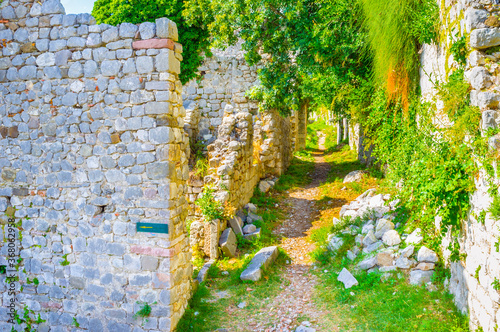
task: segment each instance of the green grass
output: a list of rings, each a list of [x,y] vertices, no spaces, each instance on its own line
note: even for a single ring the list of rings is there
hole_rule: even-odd
[[[238,278],[253,255],[248,256],[236,262],[225,259],[216,262],[209,271],[207,280],[199,286],[189,303],[185,313],[177,327],[178,332],[196,332],[213,331],[222,327],[236,331],[241,330],[241,326],[245,326],[246,317],[253,315],[267,305],[269,299],[277,294],[284,282],[281,276],[282,269],[289,258],[281,249],[277,259],[268,270],[264,270],[263,276],[260,281],[254,282],[242,281]],[[228,297],[217,299],[214,295],[222,291],[228,292]],[[235,308],[240,302],[246,302],[246,307],[242,309]],[[229,275],[224,275],[222,271],[227,271]]]
[[[356,276],[359,285],[346,290],[341,283],[337,281],[338,271],[334,270],[320,274],[321,281],[317,289],[317,295],[315,299],[323,309],[334,312],[334,315],[328,316],[331,324],[339,327],[341,331],[389,331],[393,332],[420,331],[441,331],[445,332],[452,331],[469,331],[467,319],[455,310],[451,296],[441,291],[429,292],[425,288],[409,285],[401,272],[393,274],[388,281],[382,282],[379,275],[374,273],[370,274],[363,272]]]

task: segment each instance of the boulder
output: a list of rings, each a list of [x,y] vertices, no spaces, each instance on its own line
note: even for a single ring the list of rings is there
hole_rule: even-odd
[[[278,246],[272,246],[268,247],[262,249],[256,253],[247,267],[240,276],[240,280],[246,280],[257,281],[261,278],[262,274],[262,269],[266,268],[277,258],[278,254]]]
[[[412,259],[409,259],[405,257],[401,256],[397,259],[396,258],[395,264],[398,268],[403,269],[409,269],[413,266],[414,266],[416,262]]]
[[[231,228],[226,228],[223,232],[219,240],[219,245],[221,248],[223,253],[228,257],[235,257],[236,250],[237,246],[237,241],[236,236],[234,232]]]
[[[250,203],[249,203],[245,205],[245,207],[248,211],[253,213],[257,213],[257,208],[254,204]]]
[[[470,46],[475,49],[483,49],[495,46],[500,45],[500,29],[496,28],[484,28],[480,29],[473,30],[470,34]]]
[[[382,247],[383,247],[383,245],[382,241],[378,241],[378,242],[372,244],[367,247],[366,246],[363,250],[364,253],[370,253],[376,251]]]
[[[235,217],[229,220],[229,224],[235,233],[236,234],[238,234],[243,235],[243,231],[242,226],[243,228],[243,223],[242,219],[238,216],[236,215]]]
[[[382,239],[385,245],[392,246],[397,245],[401,243],[401,239],[397,231],[393,230],[389,230],[383,235]]]
[[[249,234],[254,232],[258,229],[257,228],[256,226],[252,224],[248,224],[243,227],[243,233],[245,234]]]
[[[395,265],[391,266],[381,266],[379,269],[380,272],[390,272],[395,271],[397,270],[397,266],[393,266]]]
[[[377,242],[377,237],[376,239],[375,235],[372,230],[369,230],[367,234],[364,238],[362,244],[367,247],[376,242]]]
[[[375,236],[379,239],[381,239],[386,232],[394,229],[395,228],[393,223],[386,219],[382,218],[378,220],[377,223],[375,231]]]
[[[421,230],[420,228],[416,228],[406,239],[405,242],[410,245],[410,244],[417,245],[421,243],[423,239],[423,238],[421,235]]]
[[[382,194],[378,194],[370,198],[369,202],[369,206],[373,208],[379,207],[383,207],[385,203],[385,201]]]
[[[417,255],[417,258],[418,262],[426,262],[435,263],[438,261],[438,257],[437,254],[433,251],[424,246],[422,246],[419,251]]]
[[[410,284],[414,285],[418,285],[425,284],[429,283],[434,272],[435,271],[433,271],[414,270],[410,272]]]
[[[265,180],[261,180],[263,181],[260,181],[258,186],[259,190],[263,193],[267,193],[271,188],[271,184],[267,181]]]
[[[196,281],[199,283],[203,283],[201,282],[205,281],[208,271],[212,265],[213,263],[214,265],[215,260],[210,260],[209,262],[205,263],[201,269],[200,270],[196,278]]]
[[[343,181],[343,183],[357,182],[361,180],[366,171],[357,170],[349,173],[346,175]]]
[[[367,270],[373,267],[377,264],[377,257],[371,257],[373,258],[369,258],[362,261],[357,265],[358,268],[362,270]]]
[[[377,265],[382,266],[392,266],[394,260],[392,256],[392,252],[388,251],[386,251],[384,252],[378,253],[376,257],[377,257]]]
[[[348,289],[359,284],[355,277],[350,273],[347,269],[343,268],[338,277],[337,280],[343,283],[346,289]]]
[[[259,238],[261,234],[261,228],[257,228],[255,231],[244,235],[244,238],[248,240],[252,240],[256,238]]]
[[[401,256],[408,258],[412,256],[414,252],[414,246],[410,245],[401,251]]]

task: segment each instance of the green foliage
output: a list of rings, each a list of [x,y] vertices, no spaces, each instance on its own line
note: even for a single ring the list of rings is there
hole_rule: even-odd
[[[498,291],[500,291],[500,280],[495,277],[494,281],[492,283],[493,288]]]
[[[450,53],[454,56],[455,61],[456,61],[460,64],[458,65],[464,66],[466,65],[467,55],[467,45],[466,36],[463,36],[459,38],[451,45],[450,49]]]
[[[70,263],[67,259],[68,254],[64,254],[62,257],[63,259],[64,260],[60,262],[60,265],[65,266],[69,265]]]
[[[219,219],[221,220],[225,218],[224,211],[224,207],[221,202],[217,201],[214,196],[215,189],[206,186],[201,194],[195,203],[200,209],[203,216],[206,222],[209,222],[213,220]]]
[[[21,316],[18,311],[14,312],[14,319],[16,323],[20,325],[25,324],[24,331],[25,332],[36,332],[37,330],[35,325],[41,324],[47,321],[42,319],[39,313],[36,317],[36,319],[32,317],[36,316],[35,315],[35,311],[28,309],[28,306],[24,306],[23,311]],[[12,329],[14,329],[13,326]]]
[[[98,23],[104,23],[115,25],[125,22],[137,24],[144,22],[154,22],[158,18],[166,17],[174,21],[177,25],[179,36],[179,42],[183,47],[183,60],[181,63],[181,70],[180,79],[183,84],[196,77],[198,69],[202,62],[203,58],[203,53],[210,55],[210,45],[209,32],[201,20],[191,19],[189,24],[183,14],[183,0],[154,0],[156,1],[144,0],[127,1],[117,0],[97,0],[94,4],[92,14]]]
[[[80,325],[75,317],[73,317],[73,324],[76,328],[80,327]]]
[[[249,0],[187,0],[186,5],[186,13],[191,19],[205,21],[213,37],[216,46],[220,47],[235,44],[240,37],[243,41],[243,49],[247,52],[245,57],[250,66],[261,62],[265,53],[263,67],[259,72],[260,85],[247,93],[253,99],[261,101],[261,109],[275,109],[284,114],[289,114],[290,110],[308,104],[313,108],[331,105],[341,85],[358,86],[362,77],[367,77],[369,60],[361,52],[364,45],[364,35],[361,30],[360,9],[357,1],[345,0],[301,0],[297,1]]]
[[[475,276],[474,274],[475,279],[479,281],[479,273],[481,269],[481,265],[480,265],[476,268],[475,272]]]
[[[488,211],[489,212],[491,213],[492,217],[496,219],[496,220],[500,219],[500,195],[499,195],[496,190],[495,193],[497,194],[493,195],[493,200],[490,205]]]
[[[420,64],[418,50],[423,43],[429,43],[437,37],[439,18],[439,8],[435,0],[361,0],[363,11],[365,15],[364,24],[368,33],[370,49],[373,55],[373,66],[376,83],[386,87],[387,94],[400,96],[407,101],[410,94],[415,91],[419,80],[418,69]]]

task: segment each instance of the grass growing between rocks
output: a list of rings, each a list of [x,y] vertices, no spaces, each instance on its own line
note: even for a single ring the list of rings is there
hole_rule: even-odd
[[[344,266],[353,273],[353,266],[363,258],[359,256],[353,263],[346,258],[346,252],[353,247],[355,235],[341,233],[348,225],[361,225],[363,220],[342,219],[338,225],[332,225],[332,217],[339,217],[340,209],[368,189],[374,188],[379,192],[395,194],[395,190],[382,178],[376,170],[369,170],[360,182],[344,184],[343,179],[349,172],[363,168],[356,160],[356,155],[345,147],[335,147],[324,159],[332,165],[327,182],[321,185],[321,191],[316,204],[320,211],[320,215],[310,231],[310,239],[316,243],[316,250],[310,254],[320,268],[315,271],[320,280],[316,288],[314,300],[319,309],[327,312],[323,326],[328,331],[453,331],[469,331],[467,319],[456,311],[451,296],[443,291],[442,285],[436,292],[430,292],[423,288],[409,285],[404,274],[400,272],[393,274],[391,278],[382,283],[380,274],[362,272],[356,276],[359,285],[346,290],[341,282],[336,279]],[[328,234],[337,234],[343,238],[344,243],[335,256],[326,249]]]
[[[374,273],[370,274],[363,272],[357,278],[359,285],[346,290],[341,283],[337,281],[338,271],[334,266],[326,267],[320,277],[322,282],[318,284],[315,300],[322,309],[335,313],[326,316],[328,323],[342,331],[423,331],[456,331],[469,331],[467,319],[455,310],[451,296],[440,291],[430,292],[424,288],[409,285],[401,272],[393,274],[391,278],[384,282],[380,282],[380,275]]]
[[[199,332],[212,331],[223,327],[237,332],[241,322],[245,322],[249,315],[266,315],[262,310],[279,291],[284,283],[281,275],[288,257],[280,248],[278,259],[264,273],[261,280],[257,282],[240,281],[239,276],[254,255],[248,255],[238,259],[223,259],[214,264],[209,271],[207,280],[199,286],[177,328],[179,332],[195,331]],[[246,303],[243,308],[238,308],[238,304]]]

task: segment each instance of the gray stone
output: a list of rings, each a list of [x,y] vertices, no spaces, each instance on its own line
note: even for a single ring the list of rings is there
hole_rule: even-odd
[[[261,228],[257,228],[255,231],[250,233],[246,234],[243,235],[246,240],[253,240],[259,238],[260,238],[261,234]]]
[[[169,173],[169,168],[168,163],[164,163],[156,162],[157,163],[153,163],[146,165],[146,173],[148,177],[149,178],[154,180],[159,179],[165,179],[168,177]]]
[[[120,88],[125,91],[132,91],[141,88],[142,84],[140,81],[141,80],[137,77],[128,77],[123,79],[122,79],[120,83]]]
[[[221,248],[223,253],[228,257],[235,257],[236,252],[237,244],[236,236],[234,232],[231,228],[226,228],[228,229],[224,230],[219,240],[219,245]]]
[[[355,277],[346,269],[344,267],[338,276],[337,279],[337,280],[343,283],[346,289],[348,289],[359,284]]]
[[[259,190],[263,193],[267,193],[270,190],[271,186],[268,182],[268,181],[263,180],[259,182],[259,187],[258,185]]]
[[[205,263],[201,269],[200,270],[196,278],[196,280],[199,282],[197,283],[201,283],[206,280],[207,275],[210,268],[215,262],[214,260],[210,260],[209,262]]]
[[[378,241],[378,242],[372,244],[364,248],[363,251],[365,253],[370,253],[376,251],[384,246],[382,241]]]
[[[119,61],[115,60],[104,60],[101,65],[101,72],[103,76],[117,76],[119,72],[121,67],[121,63]]]
[[[154,68],[153,62],[153,58],[149,56],[142,56],[136,58],[136,68],[138,73],[141,74],[148,74],[153,72]]]
[[[102,45],[102,39],[100,34],[96,33],[93,33],[89,34],[86,41],[86,45],[89,47],[98,47]]]
[[[80,62],[74,62],[70,67],[68,71],[68,76],[71,78],[78,78],[83,77],[84,71],[83,67]]]
[[[401,239],[398,232],[395,230],[389,230],[384,234],[382,239],[385,245],[386,244],[388,246],[393,246],[397,245],[401,243]]]
[[[316,329],[310,327],[306,327],[306,326],[301,325],[299,326],[295,329],[295,332],[316,332]]]
[[[169,143],[170,141],[171,128],[167,127],[156,127],[158,128],[154,128],[150,129],[149,134],[149,138],[150,142],[156,144],[160,144]]]
[[[414,264],[414,262],[413,260],[403,256],[400,256],[397,260],[396,258],[395,264],[398,268],[403,269],[407,269],[411,268]]]
[[[374,234],[376,238],[381,239],[386,232],[394,229],[394,224],[390,221],[386,219],[382,218],[378,220],[376,225],[375,234]]]
[[[431,281],[431,278],[434,272],[435,271],[433,271],[432,271],[412,270],[414,271],[410,271],[410,284],[415,285],[427,284],[427,283]]]
[[[72,53],[71,51],[67,50],[63,50],[58,52],[55,54],[55,65],[60,66],[66,66],[68,62],[69,59],[71,59]]]
[[[42,53],[44,54],[39,55],[36,60],[36,64],[40,67],[52,66],[55,65],[55,54],[53,53]]]
[[[119,39],[119,31],[117,27],[111,27],[102,33],[102,41],[107,44],[108,43],[116,41]]]
[[[16,14],[13,8],[14,7],[9,6],[5,6],[7,7],[3,8],[1,14],[2,14],[2,18],[7,20],[11,20],[16,18]]]
[[[357,266],[359,269],[363,270],[367,270],[373,267],[377,264],[377,257],[371,257],[360,262]]]
[[[122,38],[134,38],[138,30],[138,28],[135,24],[127,23],[121,23],[119,27],[119,36]]]
[[[160,19],[156,19],[156,33],[159,38],[169,38],[175,41],[179,40],[178,39],[178,33],[176,24],[172,21],[167,18],[158,18]]]
[[[412,256],[414,252],[415,247],[412,244],[401,251],[401,256],[408,258]]]
[[[481,10],[470,7],[465,11],[465,19],[466,31],[469,33],[473,30],[479,27],[484,27],[484,22],[488,17],[488,13],[487,11],[483,9]]]
[[[25,80],[30,80],[36,78],[37,70],[36,66],[23,66],[19,71],[19,75],[20,79]]]
[[[143,271],[156,271],[158,267],[159,261],[158,263],[158,258],[149,256],[142,256],[141,259],[141,266]]]
[[[276,245],[271,247],[267,247],[262,249],[257,253],[255,255],[252,259],[250,263],[240,276],[240,280],[248,280],[257,281],[261,278],[262,274],[262,269],[266,268],[277,258],[278,254],[278,249]]]
[[[247,221],[248,223],[252,223],[256,221],[263,221],[263,218],[261,216],[257,215],[254,213],[250,211],[248,212]]]
[[[371,230],[369,230],[367,234],[364,238],[362,243],[363,243],[364,246],[368,246],[376,242],[377,242],[377,238],[375,236],[374,232]]]
[[[96,62],[92,60],[89,60],[85,62],[84,67],[84,76],[88,78],[90,78],[96,76],[97,74],[98,67],[97,62]]]
[[[493,129],[497,128],[496,118],[498,117],[498,112],[494,110],[487,110],[482,112],[482,124],[481,128],[484,130]]]
[[[243,231],[242,229],[243,223],[242,219],[238,216],[235,216],[235,217],[229,220],[229,224],[235,233],[236,234],[238,234],[243,235]]]
[[[154,37],[155,37],[156,31],[156,25],[153,23],[148,22],[144,22],[139,25],[139,30],[141,37],[141,39],[145,40],[146,39],[150,39]]]
[[[252,224],[248,224],[243,227],[243,234],[249,234],[254,232],[258,229],[257,228],[256,226]]]
[[[54,14],[65,14],[65,10],[63,6],[60,2],[59,0],[46,0],[42,5],[41,9],[41,13],[45,15]]]
[[[344,240],[340,237],[329,235],[328,239],[328,243],[327,247],[329,251],[335,252],[339,250],[342,246],[344,244]]]
[[[49,42],[49,51],[51,52],[55,52],[63,50],[67,47],[67,40],[54,40]]]
[[[424,246],[422,246],[418,252],[417,257],[418,262],[425,262],[436,263],[439,259],[436,253],[433,251]]]
[[[499,45],[500,45],[500,28],[483,28],[474,30],[470,33],[470,46],[475,49],[484,49]]]

